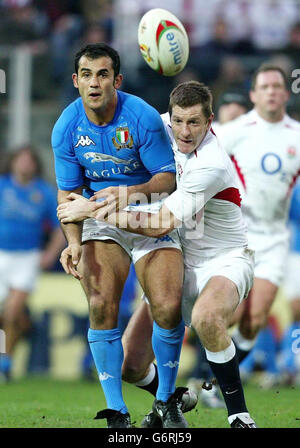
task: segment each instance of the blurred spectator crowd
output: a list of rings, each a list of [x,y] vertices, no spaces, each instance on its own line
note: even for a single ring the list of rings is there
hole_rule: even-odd
[[[175,78],[163,78],[147,67],[142,58],[137,58],[139,65],[132,67],[126,65],[126,54],[121,53],[125,75],[124,90],[139,95],[163,112],[167,108],[168,94],[174,85],[183,80],[194,78],[207,83],[212,89],[216,101],[228,89],[248,91],[250,86],[249,81],[251,74],[261,62],[272,61],[284,68],[291,80],[293,70],[300,67],[300,0],[209,0],[164,0],[163,6],[178,16],[186,27],[190,40],[191,48],[189,61],[185,70]],[[72,85],[70,76],[73,70],[73,56],[83,44],[104,41],[118,49],[121,45],[119,28],[123,26],[128,37],[128,52],[134,51],[138,53],[137,36],[137,24],[141,16],[149,9],[162,6],[159,0],[0,0],[0,45],[26,45],[30,47],[38,62],[34,66],[34,76],[42,78],[42,82],[37,82],[38,89],[33,89],[33,96],[37,99],[48,99],[59,98],[63,107],[76,97],[76,92]],[[300,118],[300,105],[296,96],[291,97],[289,112],[296,118]],[[127,23],[132,23],[130,30]]]

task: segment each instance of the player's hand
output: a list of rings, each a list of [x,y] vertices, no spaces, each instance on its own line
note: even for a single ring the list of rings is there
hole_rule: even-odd
[[[74,223],[82,221],[90,217],[93,217],[93,213],[98,207],[98,203],[92,202],[82,196],[75,193],[71,193],[71,194],[67,196],[68,202],[63,203],[58,206],[57,211],[57,215],[60,221],[65,224],[68,223]]]
[[[108,187],[97,192],[88,200],[91,202],[102,200],[101,202],[97,202],[98,210],[103,209],[103,216],[107,216],[112,213],[116,213],[124,208],[128,205],[129,196],[128,194],[128,190],[126,186],[120,186],[116,187]]]
[[[76,243],[72,243],[74,244],[69,244],[62,252],[61,254],[60,261],[62,265],[65,272],[70,275],[79,280],[83,279],[82,278],[82,276],[78,271],[78,264],[80,260],[82,252],[82,248],[80,244]]]

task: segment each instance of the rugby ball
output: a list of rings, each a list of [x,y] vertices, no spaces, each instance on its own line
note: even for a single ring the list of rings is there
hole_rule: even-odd
[[[158,8],[148,10],[140,20],[138,30],[138,41],[140,50],[143,57],[146,62],[152,69],[165,76],[175,76],[183,70],[188,60],[189,54],[189,40],[185,28],[177,17],[169,11]]]

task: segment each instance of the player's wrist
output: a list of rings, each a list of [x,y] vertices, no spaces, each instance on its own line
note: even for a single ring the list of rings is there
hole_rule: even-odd
[[[77,240],[79,241],[75,240],[70,240],[72,241],[68,241],[68,246],[71,247],[71,246],[73,247],[77,246],[81,246],[81,241]]]
[[[96,216],[99,209],[99,204],[95,202],[89,202],[87,212],[86,211],[87,218],[92,218],[96,219]]]

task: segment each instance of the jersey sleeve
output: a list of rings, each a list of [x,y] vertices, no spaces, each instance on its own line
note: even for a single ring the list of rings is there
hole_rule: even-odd
[[[64,116],[62,115],[53,128],[51,141],[54,154],[55,168],[57,186],[60,190],[71,191],[83,185],[83,175],[82,168],[75,155],[72,144],[70,131],[68,127]]]
[[[175,173],[176,171],[174,156],[172,148],[162,120],[158,112],[153,110],[151,114],[147,113],[147,115],[140,124],[141,128],[141,138],[140,157],[147,170],[153,175],[164,172],[171,172]]]
[[[186,174],[186,177],[177,190],[173,193],[165,200],[164,204],[172,213],[176,218],[183,222],[185,222],[189,220],[204,207],[207,202],[219,192],[222,191],[224,183],[223,184],[224,171],[223,169],[209,168],[198,169]]]

